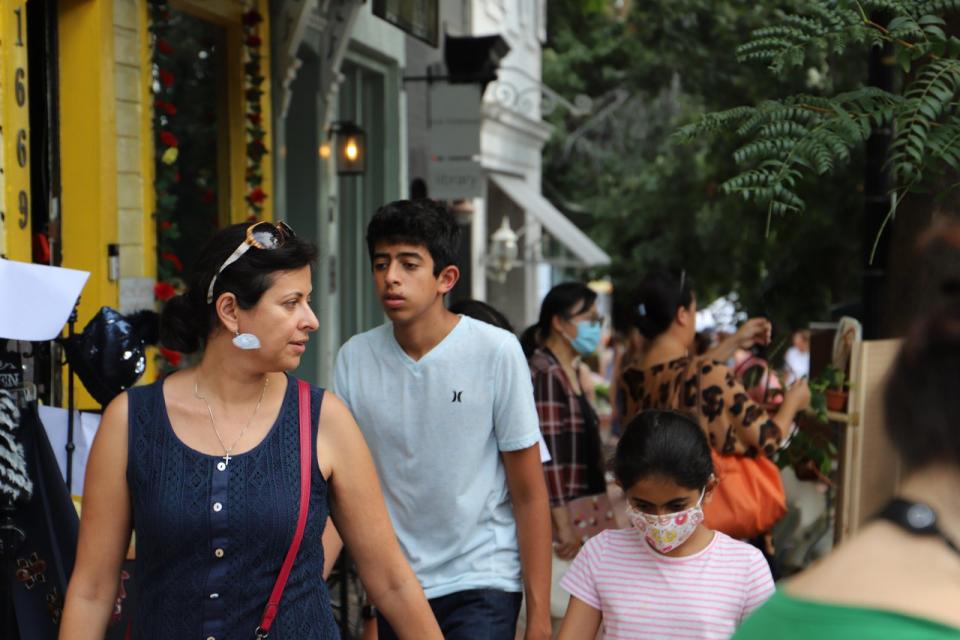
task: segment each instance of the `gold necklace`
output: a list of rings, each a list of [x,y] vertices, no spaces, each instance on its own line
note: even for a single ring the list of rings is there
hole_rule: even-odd
[[[225,452],[223,457],[225,468],[232,458],[232,452],[240,441],[252,422],[258,411],[261,405],[269,379],[269,377],[265,377],[264,384],[256,406],[248,421],[241,430],[233,444],[228,448],[225,444],[216,426],[214,415],[211,407],[205,397],[199,394],[198,389],[198,376],[195,377],[194,392],[195,398],[202,400],[207,408],[212,428],[218,440]]]

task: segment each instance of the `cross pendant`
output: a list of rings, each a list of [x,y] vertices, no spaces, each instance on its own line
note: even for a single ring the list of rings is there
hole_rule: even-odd
[[[232,456],[228,453],[223,456],[224,463],[228,466]]]

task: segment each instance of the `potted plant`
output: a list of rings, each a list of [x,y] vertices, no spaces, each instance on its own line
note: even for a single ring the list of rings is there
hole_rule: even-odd
[[[821,422],[827,422],[827,411],[840,412],[846,411],[850,384],[846,377],[845,372],[831,364],[826,367],[820,375],[811,380],[809,384],[811,391],[811,407]]]
[[[836,435],[828,425],[818,425],[814,422],[807,424],[797,432],[777,457],[777,464],[780,468],[793,467],[797,480],[818,481],[832,487],[834,482],[831,477],[835,467],[838,451],[835,441]]]

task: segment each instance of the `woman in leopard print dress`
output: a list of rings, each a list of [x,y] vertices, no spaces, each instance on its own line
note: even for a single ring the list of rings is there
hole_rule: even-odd
[[[644,409],[673,409],[695,415],[717,453],[755,456],[760,452],[770,457],[778,450],[797,413],[809,406],[810,392],[805,380],[799,381],[788,390],[775,414],[771,415],[749,398],[744,388],[725,363],[735,349],[770,342],[770,323],[760,318],[749,320],[732,336],[702,356],[691,356],[695,330],[696,302],[688,280],[666,272],[655,272],[644,278],[638,290],[637,323],[649,345],[641,361],[626,369],[622,375],[621,391],[627,400],[626,420]]]

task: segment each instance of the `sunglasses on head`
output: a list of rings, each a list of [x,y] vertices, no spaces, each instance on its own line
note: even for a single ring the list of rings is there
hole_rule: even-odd
[[[237,248],[220,266],[211,280],[207,294],[207,303],[212,303],[215,283],[220,273],[243,256],[251,248],[266,250],[278,249],[283,246],[288,240],[297,236],[291,227],[284,222],[274,223],[263,221],[252,224],[247,228],[244,240]]]

